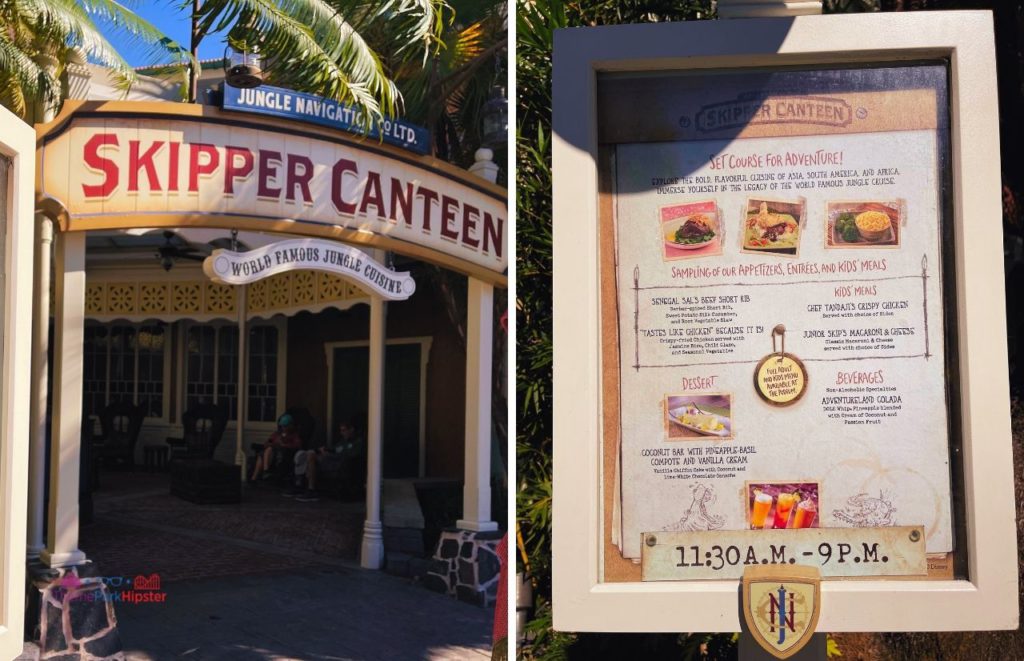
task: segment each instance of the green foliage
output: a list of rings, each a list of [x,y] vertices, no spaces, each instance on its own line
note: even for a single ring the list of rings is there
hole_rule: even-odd
[[[451,6],[444,0],[390,0],[368,3],[363,0],[204,0],[194,18],[198,37],[227,30],[226,41],[237,49],[244,47],[270,55],[265,62],[267,79],[275,84],[327,97],[363,109],[364,129],[387,117],[401,116],[431,128],[435,156],[465,167],[473,163],[473,154],[480,145],[481,111],[497,78],[504,78],[507,38],[505,29],[507,4],[480,0],[460,0]],[[183,8],[191,5],[192,0],[183,0]]]
[[[827,658],[837,658],[843,656],[837,643],[831,634],[826,634],[826,650]]]
[[[455,19],[447,23],[439,39],[439,46],[426,64],[409,60],[396,63],[395,79],[405,100],[405,117],[411,121],[427,126],[432,132],[434,156],[465,167],[472,165],[474,153],[482,144],[483,109],[496,84],[503,87],[507,76],[507,3],[487,0],[462,0],[452,3]],[[495,153],[495,163],[505,163],[506,153]],[[499,184],[508,185],[504,179]]]
[[[823,5],[823,13],[842,13],[865,12],[875,12],[880,10],[879,0],[824,0]]]
[[[152,25],[114,0],[0,0],[0,103],[29,123],[40,120],[46,110],[56,110],[66,93],[62,80],[67,63],[87,58],[112,70],[119,87],[126,91],[135,80],[135,72],[108,41],[98,24],[106,30],[124,36],[129,43],[145,45],[151,53],[172,57],[171,70],[183,76],[191,56],[186,49],[164,35]]]
[[[436,49],[449,12],[444,0],[392,0],[369,4],[360,0],[205,0],[193,18],[198,39],[215,32],[227,31],[226,41],[236,48],[245,47],[269,55],[266,62],[268,76],[280,85],[321,95],[362,109],[366,127],[384,118],[396,116],[401,108],[401,96],[380,53],[388,53],[395,57],[411,57],[423,64]],[[191,0],[185,0],[183,7],[191,7]]]

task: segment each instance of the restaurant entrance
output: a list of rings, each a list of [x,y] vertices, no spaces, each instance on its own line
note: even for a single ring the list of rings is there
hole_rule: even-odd
[[[241,117],[214,107],[158,102],[67,102],[58,117],[36,130],[36,271],[33,287],[33,333],[27,553],[35,572],[36,600],[50,600],[67,576],[102,591],[88,546],[100,549],[104,539],[119,539],[124,569],[168,548],[182,578],[194,567],[252,568],[207,537],[197,548],[172,544],[232,530],[253,545],[280,538],[319,515],[341,518],[338,538],[301,526],[294,538],[330,549],[290,549],[290,557],[308,564],[310,551],[377,570],[384,566],[387,552],[384,477],[441,479],[461,484],[461,515],[452,522],[469,537],[498,529],[491,510],[494,288],[507,285],[506,190],[452,165],[326,128],[270,117]],[[255,458],[251,443],[266,440],[286,410],[296,419],[313,419],[310,448],[328,442],[343,417],[365,417],[365,489],[355,503],[315,502],[302,516],[276,492],[239,489]],[[96,501],[98,534],[83,530],[80,519],[81,485],[91,474],[97,446],[102,453],[104,488],[139,487],[131,499]],[[166,487],[147,460],[174,439],[200,438],[202,457],[172,451],[188,488]],[[113,405],[142,412],[133,445],[123,449],[103,423]],[[219,443],[209,443],[207,428],[190,430],[191,413],[203,407],[226,418]],[[460,588],[489,599],[495,585],[489,576]],[[497,542],[485,534],[471,543],[491,549]],[[171,507],[185,495],[195,507]],[[246,506],[264,516],[244,517]],[[264,514],[280,510],[274,524]]]
[[[414,338],[410,340],[391,340],[386,343],[383,442],[383,475],[384,479],[423,477],[425,473],[425,396],[426,370],[430,349],[431,338]],[[327,426],[333,431],[343,422],[353,422],[358,430],[365,417],[369,353],[367,345],[339,344],[328,345],[329,357],[328,370],[331,375],[330,410],[332,423]]]

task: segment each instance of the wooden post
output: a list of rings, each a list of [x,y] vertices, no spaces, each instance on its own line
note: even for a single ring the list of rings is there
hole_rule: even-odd
[[[82,380],[84,325],[84,305],[86,278],[85,263],[85,232],[66,232],[58,236],[55,265],[56,303],[55,315],[52,422],[51,427],[50,492],[47,544],[41,555],[42,561],[51,568],[76,565],[85,561],[85,555],[78,547],[79,525],[79,473],[82,426]]]
[[[491,493],[490,489],[491,461],[491,380],[493,333],[493,285],[471,277],[468,283],[466,354],[465,451],[465,474],[463,504],[463,518],[457,521],[458,528],[477,531],[497,530],[497,523],[491,520]]]
[[[361,567],[379,570],[383,565],[384,553],[381,516],[382,456],[383,399],[384,395],[384,363],[386,303],[379,295],[372,294],[370,306],[369,342],[369,378],[367,434],[367,449],[366,514],[361,550]]]
[[[30,560],[38,559],[45,546],[45,500],[47,427],[49,326],[50,309],[51,261],[53,237],[53,222],[41,213],[37,218],[37,251],[34,277],[33,316],[33,340],[31,368],[32,399],[30,405],[29,484],[29,497],[27,554]]]

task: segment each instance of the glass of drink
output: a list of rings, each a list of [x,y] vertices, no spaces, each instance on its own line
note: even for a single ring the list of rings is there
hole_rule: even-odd
[[[815,519],[817,513],[815,503],[809,498],[802,501],[797,505],[793,521],[793,528],[807,528],[811,527]]]
[[[799,499],[798,494],[794,493],[784,493],[779,494],[776,506],[773,527],[777,529],[783,529],[788,527],[789,518],[793,508]]]
[[[764,528],[768,513],[771,508],[773,501],[773,497],[759,489],[754,490],[755,495],[750,517],[750,524],[752,529],[759,529]]]

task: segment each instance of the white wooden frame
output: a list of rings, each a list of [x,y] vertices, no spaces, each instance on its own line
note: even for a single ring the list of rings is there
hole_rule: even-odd
[[[554,626],[560,630],[650,631],[740,631],[739,582],[599,583],[603,539],[601,485],[601,355],[598,234],[597,73],[618,71],[660,71],[883,62],[949,58],[955,253],[966,517],[969,580],[823,580],[819,631],[898,631],[1015,629],[1018,625],[1017,559],[1005,327],[997,96],[991,12],[958,11],[814,16],[780,19],[752,19],[563,30],[556,32],[553,75],[554,257]]]
[[[420,387],[418,445],[419,450],[418,463],[418,476],[422,478],[426,476],[426,397],[427,373],[431,348],[433,340],[432,336],[419,336],[415,337],[386,339],[384,346],[407,344],[419,344],[421,348],[420,375]],[[327,398],[326,402],[327,438],[333,433],[334,427],[333,411],[332,407],[333,397],[334,351],[337,348],[352,347],[368,347],[369,343],[366,339],[355,341],[340,341],[324,343],[327,365]]]
[[[28,501],[29,390],[26,375],[30,374],[33,285],[33,232],[34,222],[35,130],[0,106],[0,153],[12,159],[8,180],[0,183],[8,187],[7,222],[3,232],[3,281],[2,352],[0,356],[0,497],[0,658],[13,658],[21,654],[23,647],[25,610],[26,532]]]

